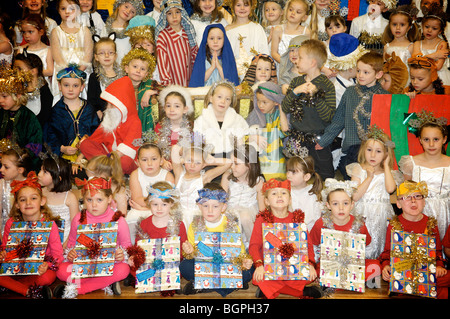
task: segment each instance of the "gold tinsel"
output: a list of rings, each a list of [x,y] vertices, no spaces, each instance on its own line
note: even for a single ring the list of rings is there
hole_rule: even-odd
[[[29,82],[31,82],[32,78],[31,72],[27,71],[23,71],[18,69],[11,69],[5,65],[1,65],[0,70],[0,92],[12,94],[19,94],[21,95],[27,93],[27,87]]]
[[[364,48],[364,46],[360,45],[359,45],[357,49],[350,53],[344,56],[335,56],[335,55],[331,53],[330,58],[329,56],[328,62],[330,69],[332,69],[340,71],[347,70],[356,67],[357,62],[359,58],[369,51]]]
[[[155,47],[155,42],[154,27],[152,26],[146,25],[142,25],[140,26],[134,27],[128,30],[124,33],[125,35],[130,37],[129,41],[130,41],[131,46],[134,47],[138,40],[143,38],[149,40]]]
[[[144,81],[146,81],[151,78],[153,74],[156,67],[156,58],[146,50],[141,48],[137,48],[130,50],[123,58],[121,63],[121,67],[125,73],[125,66],[127,66],[132,60],[137,59],[147,62],[148,62],[149,66],[148,70],[148,74]]]
[[[183,251],[182,252],[183,257],[186,259],[194,259],[198,254],[198,248],[195,244],[193,252],[189,254],[188,254]]]
[[[249,259],[252,260],[252,256],[246,253],[242,253],[238,256],[231,259],[233,265],[237,266],[240,271],[241,271],[248,268],[243,267],[243,262],[245,259]]]

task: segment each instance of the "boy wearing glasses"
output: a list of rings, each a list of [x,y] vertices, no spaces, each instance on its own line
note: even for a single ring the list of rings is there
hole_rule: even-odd
[[[386,237],[385,249],[379,258],[381,263],[382,273],[382,279],[389,282],[391,274],[390,260],[391,234],[392,229],[415,233],[422,233],[435,238],[436,254],[436,275],[437,279],[436,283],[438,299],[448,299],[448,289],[450,278],[450,274],[444,267],[444,262],[442,252],[442,246],[436,221],[433,217],[429,217],[423,214],[423,210],[425,206],[425,198],[428,194],[427,184],[423,182],[406,181],[398,186],[397,193],[397,206],[402,210],[401,214],[391,219],[388,226]]]

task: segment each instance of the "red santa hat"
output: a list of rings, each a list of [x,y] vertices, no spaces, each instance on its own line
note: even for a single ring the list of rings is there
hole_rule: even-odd
[[[127,75],[113,82],[101,93],[100,97],[113,105],[118,108],[122,115],[122,123],[125,123],[129,115],[136,113],[137,116],[135,91],[131,79]]]

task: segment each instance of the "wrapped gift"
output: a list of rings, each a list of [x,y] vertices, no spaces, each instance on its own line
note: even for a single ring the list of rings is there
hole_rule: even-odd
[[[83,278],[94,277],[111,276],[113,273],[115,258],[117,236],[118,222],[108,222],[106,223],[83,224],[78,226],[77,231],[77,242],[75,247],[78,257],[73,261],[72,274],[72,278]]]
[[[329,229],[322,229],[320,249],[320,284],[323,286],[348,290],[361,292],[365,292],[365,257],[366,235],[340,231]]]
[[[0,268],[0,275],[34,275],[38,274],[38,268],[44,261],[46,251],[50,234],[52,228],[53,222],[34,222],[20,221],[18,222],[13,222],[6,243],[6,256]]]
[[[172,236],[164,238],[139,240],[136,244],[145,251],[145,262],[136,272],[136,293],[145,293],[159,291],[172,290],[180,288],[180,274],[179,270],[180,258],[180,236]]]
[[[263,243],[264,265],[264,280],[309,280],[309,263],[307,237],[307,227],[305,223],[263,223]]]
[[[410,294],[425,297],[436,298],[437,294],[436,289],[436,242],[434,236],[428,236],[424,234],[411,233],[393,230],[391,233],[391,246],[390,265],[391,269],[390,290],[392,292]]]
[[[237,233],[213,232],[195,232],[195,243],[198,250],[198,254],[195,258],[195,280],[194,285],[196,289],[243,288],[242,274],[242,270],[238,262],[242,247],[241,234]]]

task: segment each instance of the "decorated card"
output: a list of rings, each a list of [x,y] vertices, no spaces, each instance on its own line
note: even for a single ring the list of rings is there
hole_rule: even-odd
[[[305,223],[263,223],[263,244],[265,280],[309,280],[309,263],[307,237],[307,227]]]
[[[6,245],[6,256],[0,267],[0,275],[34,275],[38,274],[38,266],[43,263],[53,222],[31,222],[21,221],[12,223]]]
[[[320,283],[322,286],[342,289],[360,292],[365,292],[365,259],[366,235],[327,229],[322,229],[320,249]]]
[[[198,249],[198,254],[195,259],[195,263],[194,267],[195,273],[195,280],[194,285],[196,289],[243,288],[242,271],[239,266],[237,260],[241,253],[242,241],[240,233],[208,232],[195,232],[195,242]]]
[[[83,278],[94,277],[111,276],[113,273],[115,258],[117,236],[118,222],[108,222],[106,223],[99,223],[79,225],[77,229],[77,242],[75,247],[78,257],[73,261],[72,274],[72,278]]]
[[[437,294],[436,287],[436,244],[435,237],[426,235],[393,230],[391,233],[391,248],[390,265],[391,269],[390,290],[392,292],[408,294],[432,298],[436,298]]]
[[[173,290],[180,288],[180,274],[179,270],[180,258],[180,236],[173,236],[164,238],[138,240],[137,245],[145,250],[146,258],[144,263],[136,272],[136,293],[146,293],[158,291]]]

